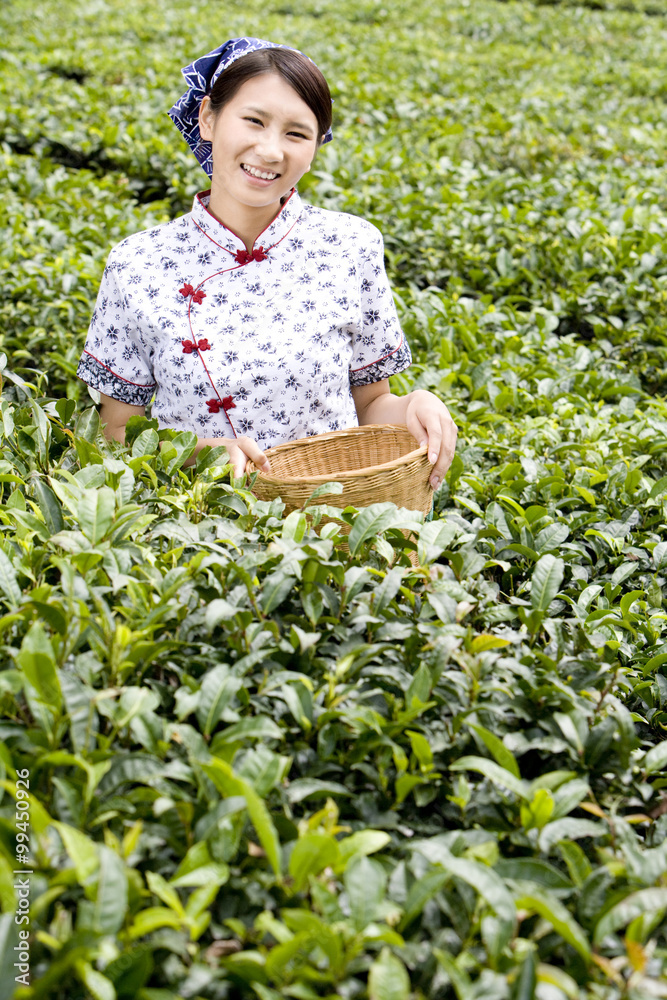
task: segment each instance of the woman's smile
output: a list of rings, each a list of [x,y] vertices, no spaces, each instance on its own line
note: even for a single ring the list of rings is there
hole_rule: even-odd
[[[265,169],[253,166],[242,162],[241,167],[243,171],[254,179],[258,179],[264,181],[273,181],[281,176],[279,173],[267,171]]]

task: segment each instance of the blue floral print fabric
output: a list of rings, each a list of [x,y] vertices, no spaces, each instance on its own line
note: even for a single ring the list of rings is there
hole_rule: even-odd
[[[299,52],[291,47],[251,37],[243,37],[230,40],[182,69],[188,88],[168,113],[170,117],[183,136],[200,164],[210,178],[212,174],[212,154],[211,143],[201,139],[199,128],[199,110],[203,97],[208,94],[222,72],[241,57],[257,50],[268,48],[283,48]],[[330,128],[324,137],[323,143],[331,141],[333,136]]]
[[[105,270],[78,374],[92,387],[116,399],[142,407],[154,399],[152,411],[160,426],[191,430],[203,437],[247,435],[264,447],[358,424],[351,388],[380,381],[409,367],[411,355],[401,330],[384,265],[382,235],[373,225],[358,217],[305,205],[294,190],[278,215],[248,252],[241,240],[208,212],[208,192],[196,196],[192,212],[167,224],[131,236],[112,250]]]

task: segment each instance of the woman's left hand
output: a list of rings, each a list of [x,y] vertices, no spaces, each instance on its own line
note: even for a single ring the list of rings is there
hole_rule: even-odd
[[[416,390],[409,394],[405,421],[407,428],[421,447],[428,445],[428,459],[434,467],[429,482],[434,491],[439,487],[454,458],[457,435],[457,428],[452,419],[447,408],[437,396],[427,390]]]

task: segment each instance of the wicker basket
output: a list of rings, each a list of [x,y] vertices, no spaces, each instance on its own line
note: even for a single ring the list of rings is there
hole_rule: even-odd
[[[343,484],[343,494],[325,494],[314,500],[313,504],[330,504],[340,508],[350,505],[361,507],[380,502],[392,502],[399,506],[427,514],[432,508],[433,492],[429,484],[431,466],[427,458],[427,447],[415,448],[415,440],[404,426],[371,424],[323,434],[279,445],[265,452],[272,466],[269,475],[260,471],[252,490],[260,500],[271,500],[281,496],[288,512],[302,507],[316,488],[332,480]],[[259,470],[249,460],[245,469],[249,475]]]

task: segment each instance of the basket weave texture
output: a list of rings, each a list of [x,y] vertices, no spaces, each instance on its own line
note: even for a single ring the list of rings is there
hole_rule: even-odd
[[[420,511],[425,515],[431,510],[433,495],[429,482],[431,466],[427,458],[427,447],[415,448],[415,441],[405,426],[370,424],[315,436],[279,445],[265,451],[272,467],[269,475],[260,471],[252,490],[260,500],[271,500],[281,496],[288,512],[302,507],[316,488],[330,481],[340,482],[343,486],[343,494],[324,494],[311,502],[315,504],[329,504],[342,508],[348,505],[361,507],[380,502],[394,502],[397,506]],[[245,469],[249,475],[259,470],[249,460]]]

